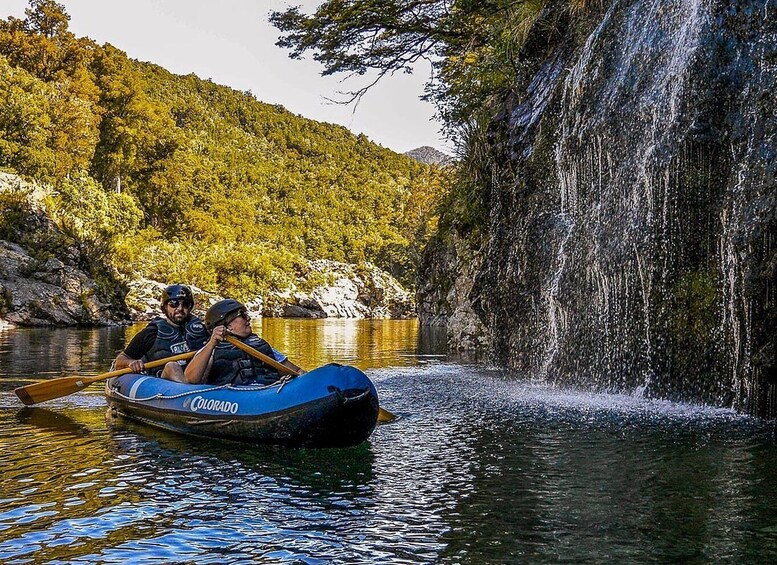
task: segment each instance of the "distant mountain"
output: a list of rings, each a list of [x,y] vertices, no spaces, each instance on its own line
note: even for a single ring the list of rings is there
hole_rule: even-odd
[[[446,165],[451,163],[455,160],[450,156],[430,146],[423,146],[406,152],[403,154],[425,164],[442,165]]]

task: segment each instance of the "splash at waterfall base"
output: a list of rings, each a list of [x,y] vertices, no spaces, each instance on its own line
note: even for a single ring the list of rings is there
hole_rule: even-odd
[[[560,7],[551,3],[542,17],[554,17],[555,26],[534,26],[512,93],[490,124],[484,177],[490,180],[478,196],[486,211],[484,225],[463,227],[455,222],[428,249],[421,271],[417,303],[422,324],[447,324],[451,347],[486,346],[496,362],[556,382],[639,395],[731,407],[770,418],[777,416],[777,248],[777,4],[765,0],[730,3],[705,0],[624,0],[605,3],[587,13],[585,21],[560,14]]]

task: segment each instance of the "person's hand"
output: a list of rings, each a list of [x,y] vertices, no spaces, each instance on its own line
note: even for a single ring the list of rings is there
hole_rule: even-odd
[[[225,326],[221,325],[222,326],[216,326],[213,330],[210,339],[211,342],[215,345],[224,340],[227,334],[227,330],[226,330]]]
[[[135,373],[140,373],[144,371],[145,369],[145,364],[143,360],[137,359],[139,360],[133,360],[133,361],[129,363],[128,367]]]

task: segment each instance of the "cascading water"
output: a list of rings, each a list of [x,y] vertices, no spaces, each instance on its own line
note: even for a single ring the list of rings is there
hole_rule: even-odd
[[[574,226],[560,248],[564,299],[549,296],[547,313],[553,329],[561,308],[568,308],[577,325],[562,336],[557,330],[550,333],[551,351],[582,343],[576,332],[599,337],[594,366],[606,371],[595,380],[606,385],[612,372],[631,374],[627,384],[639,392],[649,391],[660,368],[657,364],[666,283],[674,277],[669,258],[674,252],[674,223],[680,220],[676,203],[672,201],[670,182],[678,151],[682,148],[693,118],[683,103],[693,72],[701,37],[710,18],[703,0],[680,0],[673,2],[651,0],[642,2],[615,2],[587,42],[564,84],[560,134],[555,157],[559,180],[561,220]],[[559,275],[554,273],[552,287],[559,293]],[[612,58],[598,57],[605,49]]]
[[[774,287],[775,279],[774,254],[772,242],[775,229],[775,174],[777,168],[777,27],[773,24],[777,13],[777,3],[772,0],[754,13],[765,21],[764,30],[752,30],[753,38],[737,55],[736,62],[742,65],[742,72],[747,79],[742,81],[737,99],[743,111],[732,127],[731,159],[733,163],[732,180],[720,213],[719,263],[722,294],[721,332],[727,337],[731,353],[731,377],[734,389],[746,403],[758,402],[759,387],[767,378],[767,401],[774,402],[774,367],[775,355],[774,314],[775,306]],[[777,416],[774,405],[766,412]]]
[[[771,0],[733,3],[710,0],[614,0],[577,46],[562,41],[539,65],[504,121],[504,140],[493,143],[497,166],[514,172],[512,185],[492,187],[485,257],[470,298],[488,333],[497,360],[548,379],[633,394],[708,402],[763,412],[767,377],[777,374],[777,310],[774,299],[777,256],[771,243],[777,230],[777,113],[777,2]]]

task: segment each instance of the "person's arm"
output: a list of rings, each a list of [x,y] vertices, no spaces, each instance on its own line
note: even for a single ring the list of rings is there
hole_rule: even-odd
[[[113,365],[116,370],[127,368],[131,368],[133,372],[138,373],[144,371],[145,367],[144,361],[141,359],[133,359],[125,354],[122,350],[116,358]]]
[[[211,368],[213,353],[218,343],[224,339],[225,334],[225,330],[224,326],[217,326],[213,331],[207,343],[195,355],[189,362],[186,367],[184,373],[185,380],[190,384],[200,384],[205,383]]]
[[[149,325],[138,333],[133,338],[123,351],[118,354],[114,362],[114,369],[132,368],[133,372],[140,373],[146,368],[142,358],[152,347],[156,338],[157,329],[155,325]]]

